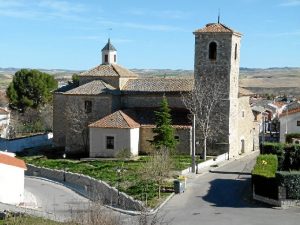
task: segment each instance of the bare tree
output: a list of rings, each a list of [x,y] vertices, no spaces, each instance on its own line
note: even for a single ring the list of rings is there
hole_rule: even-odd
[[[68,130],[67,139],[67,144],[72,150],[83,150],[84,154],[88,152],[88,122],[89,122],[87,114],[83,108],[78,107],[78,105],[73,102],[67,102],[66,107],[65,113],[65,117],[67,121]]]
[[[196,129],[197,135],[203,143],[203,159],[206,160],[207,152],[207,147],[208,141],[214,140],[224,132],[222,125],[225,118],[224,115],[223,103],[228,97],[225,92],[226,88],[225,84],[227,83],[222,80],[207,76],[203,76],[195,80],[194,86],[192,91],[188,93],[182,94],[182,98],[183,102],[186,107],[191,113],[195,115]]]
[[[149,161],[146,162],[143,166],[141,170],[141,176],[143,180],[147,182],[152,181],[153,181],[157,184],[158,188],[158,198],[162,197],[161,196],[161,188],[164,182],[167,178],[169,178],[172,167],[172,163],[169,151],[166,147],[161,147],[158,151],[154,151],[150,157]]]

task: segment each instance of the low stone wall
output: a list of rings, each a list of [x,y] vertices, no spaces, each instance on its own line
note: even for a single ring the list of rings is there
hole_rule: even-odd
[[[213,159],[208,160],[198,164],[197,166],[196,164],[196,167],[198,171],[203,169],[217,164],[218,163],[228,160],[228,153],[223,153],[225,154],[220,155]],[[181,171],[182,176],[183,175],[188,173],[192,171],[192,168],[190,167],[186,169]]]
[[[281,186],[278,187],[278,200],[273,199],[262,196],[255,194],[255,187],[253,184],[253,199],[254,199],[258,201],[279,207],[286,208],[291,207],[300,206],[300,200],[286,199],[286,188]]]
[[[142,202],[134,199],[126,194],[122,192],[118,192],[116,188],[109,186],[106,182],[95,179],[81,174],[66,172],[60,170],[50,169],[39,167],[27,164],[27,170],[25,174],[29,176],[34,176],[46,178],[52,180],[66,184],[66,186],[69,186],[76,191],[93,201],[100,201],[104,204],[110,205],[124,209],[129,210],[141,210],[144,206]]]

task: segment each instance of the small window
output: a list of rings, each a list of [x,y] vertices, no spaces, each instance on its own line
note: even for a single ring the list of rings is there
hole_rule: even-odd
[[[234,55],[235,53],[234,57],[236,61],[237,58],[237,44],[235,44],[235,52]]]
[[[112,136],[107,136],[106,139],[106,148],[109,149],[114,149],[114,137]]]
[[[245,116],[245,111],[242,111],[242,118],[246,117]]]
[[[176,136],[174,137],[176,141],[179,141],[179,136]]]
[[[105,63],[108,63],[108,55],[106,53],[105,58]]]
[[[297,126],[300,126],[300,121],[297,121]]]
[[[116,55],[114,55],[114,62],[116,62]]]
[[[211,42],[209,45],[209,59],[212,60],[216,60],[217,56],[217,46],[216,42]]]
[[[86,113],[90,113],[92,110],[92,102],[90,101],[85,101],[85,111]]]

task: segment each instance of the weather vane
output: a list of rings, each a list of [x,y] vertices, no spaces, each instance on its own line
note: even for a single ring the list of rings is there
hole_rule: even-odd
[[[220,22],[220,7],[218,10],[218,25]]]
[[[110,40],[112,28],[108,28],[107,31],[108,29],[108,37]]]

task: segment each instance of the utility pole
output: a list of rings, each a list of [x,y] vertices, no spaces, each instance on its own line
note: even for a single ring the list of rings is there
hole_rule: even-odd
[[[196,167],[195,158],[195,149],[196,151],[195,144],[195,115],[193,112],[192,117],[193,115],[192,124],[192,173],[195,173],[195,165]]]

